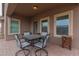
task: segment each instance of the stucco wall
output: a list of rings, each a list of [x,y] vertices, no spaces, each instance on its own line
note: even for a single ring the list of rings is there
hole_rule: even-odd
[[[73,26],[73,32],[74,30],[73,34],[74,38],[73,36],[73,47],[75,48],[79,48],[79,6],[75,8],[73,12],[74,12],[73,18],[74,17],[73,23],[74,21]]]

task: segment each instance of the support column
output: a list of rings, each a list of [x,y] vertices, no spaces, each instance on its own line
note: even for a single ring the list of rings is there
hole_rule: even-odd
[[[6,38],[7,35],[7,19],[6,12],[7,14],[8,3],[5,3],[4,6],[4,38],[6,41],[7,37]]]

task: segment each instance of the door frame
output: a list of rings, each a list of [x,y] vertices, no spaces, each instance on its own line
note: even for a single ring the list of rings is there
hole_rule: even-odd
[[[37,22],[37,33],[38,31],[38,21],[33,21],[33,34],[34,32],[34,22]]]

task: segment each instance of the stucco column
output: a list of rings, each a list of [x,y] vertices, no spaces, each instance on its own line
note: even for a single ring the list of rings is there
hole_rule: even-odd
[[[8,3],[5,3],[4,6],[4,38],[6,41],[7,31],[7,27],[6,29],[7,25],[7,19],[6,12],[7,14]]]

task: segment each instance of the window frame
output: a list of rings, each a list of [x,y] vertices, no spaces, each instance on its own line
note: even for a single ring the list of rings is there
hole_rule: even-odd
[[[41,25],[42,21],[47,20],[48,22],[48,33],[49,35],[50,28],[49,24],[50,26],[50,21],[48,20],[50,20],[49,16],[41,19],[40,20],[40,34],[42,31],[42,26]]]
[[[8,16],[8,35],[20,34],[20,23],[21,23],[19,19],[13,18],[9,18]],[[10,29],[12,19],[14,21],[18,21],[19,23],[19,32],[17,33],[11,33],[11,27]]]
[[[67,36],[73,36],[73,10],[69,10],[71,11],[68,11],[54,15],[54,37],[58,37]],[[69,32],[68,30],[68,35],[57,35],[56,28],[56,22],[57,18],[56,20],[57,17],[66,16],[64,15],[69,15],[69,24],[68,28]]]
[[[34,26],[34,22],[37,22],[37,32],[35,33],[38,33],[38,26],[39,24],[37,20],[34,20],[33,23],[33,34],[34,32],[34,28],[35,30]]]

